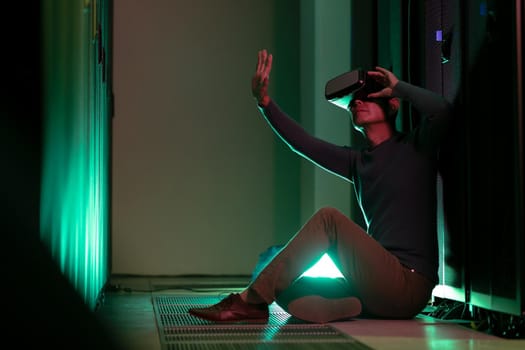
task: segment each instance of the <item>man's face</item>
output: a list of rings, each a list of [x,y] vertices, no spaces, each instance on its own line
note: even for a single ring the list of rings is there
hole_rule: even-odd
[[[382,123],[386,121],[386,115],[384,109],[380,106],[383,102],[382,99],[371,99],[364,97],[353,96],[355,97],[349,102],[348,109],[352,116],[352,120],[355,127],[359,130],[361,130],[368,125],[376,123]]]

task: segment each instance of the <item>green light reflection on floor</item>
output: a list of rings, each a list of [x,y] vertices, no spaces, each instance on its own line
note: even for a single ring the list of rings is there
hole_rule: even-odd
[[[301,275],[301,277],[320,277],[339,278],[343,277],[343,276],[332,260],[328,255],[329,254],[324,254],[318,262],[313,266]]]

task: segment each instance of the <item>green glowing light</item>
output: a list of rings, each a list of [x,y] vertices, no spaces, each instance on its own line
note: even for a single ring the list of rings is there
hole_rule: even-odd
[[[109,193],[110,117],[109,102],[111,88],[103,78],[106,69],[98,60],[98,46],[93,43],[93,21],[94,11],[98,11],[96,18],[101,19],[104,28],[109,26],[107,2],[98,2],[97,9],[89,2],[62,1],[46,2],[42,12],[42,26],[43,60],[42,66],[43,90],[43,140],[40,225],[41,240],[46,244],[61,270],[89,306],[94,310],[101,290],[108,277],[109,253]],[[107,34],[97,39],[105,43],[109,40]]]
[[[303,274],[301,277],[321,277],[336,278],[340,278],[344,277],[336,266],[332,260],[328,255],[329,254],[324,254],[318,262],[312,267],[305,272]]]

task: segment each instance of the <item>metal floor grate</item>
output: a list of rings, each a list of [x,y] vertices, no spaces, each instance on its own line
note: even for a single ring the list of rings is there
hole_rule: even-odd
[[[267,324],[240,323],[219,324],[200,319],[187,313],[189,308],[215,304],[223,298],[219,296],[188,296],[158,295],[153,297],[153,303],[163,349],[175,350],[184,349],[205,349],[209,350],[240,349],[247,350],[258,349],[325,349],[336,350],[340,349],[355,350],[368,350],[372,349],[327,324],[312,324],[297,319],[291,316],[275,303],[270,305],[270,316]]]

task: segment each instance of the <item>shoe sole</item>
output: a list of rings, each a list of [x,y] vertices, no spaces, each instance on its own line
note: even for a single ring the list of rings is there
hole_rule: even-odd
[[[251,319],[233,320],[219,320],[221,321],[213,320],[207,320],[206,318],[207,321],[219,324],[267,324],[269,320],[267,319]]]
[[[191,314],[194,316],[202,320],[219,324],[264,324],[268,323],[269,319],[248,319],[228,320],[216,320],[207,318],[200,316]]]
[[[207,317],[207,315],[201,314],[197,312],[192,312],[191,309],[188,313],[193,316],[210,322],[227,324],[236,323],[245,323],[249,324],[252,323],[261,324],[268,323],[269,317],[269,316],[265,318],[243,318],[227,320],[218,320],[211,317]]]
[[[291,315],[302,320],[315,323],[324,323],[356,317],[362,312],[362,306],[360,300],[355,297],[351,297],[330,299],[315,295],[299,297],[288,304],[288,310]]]

